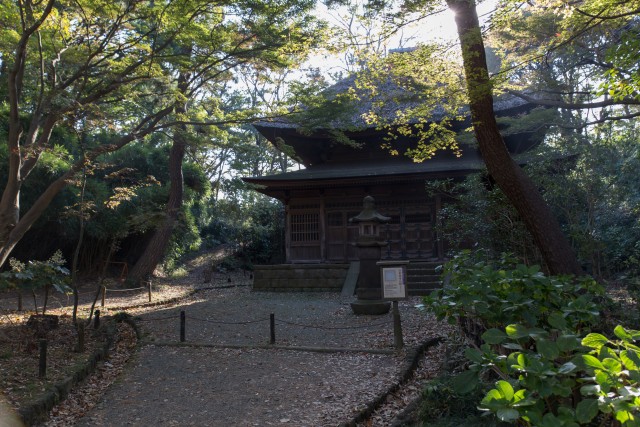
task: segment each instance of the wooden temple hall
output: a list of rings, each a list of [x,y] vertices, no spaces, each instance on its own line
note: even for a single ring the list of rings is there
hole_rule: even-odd
[[[409,293],[426,294],[438,283],[434,267],[442,262],[448,249],[447,243],[438,238],[434,225],[439,211],[447,201],[440,195],[428,195],[425,184],[428,180],[460,178],[482,169],[483,164],[477,149],[463,146],[461,158],[448,151],[439,152],[431,159],[418,164],[404,155],[392,156],[388,150],[381,148],[385,134],[372,128],[347,133],[361,148],[334,142],[329,131],[318,130],[310,135],[300,133],[295,125],[281,121],[256,123],[256,129],[270,141],[284,143],[294,150],[304,169],[268,176],[243,178],[246,182],[254,184],[258,191],[281,201],[286,212],[285,235],[286,264],[273,266],[256,266],[253,288],[269,290],[340,290],[350,276],[357,276],[352,263],[358,260],[357,248],[354,243],[358,235],[358,224],[348,222],[362,211],[364,196],[373,196],[378,213],[391,218],[389,222],[380,226],[380,240],[386,243],[381,249],[381,260],[408,260]],[[512,99],[506,102],[496,102],[496,115],[513,115],[525,114],[531,107],[520,101]],[[513,154],[523,152],[536,143],[527,135],[511,135],[506,142]],[[399,143],[409,147],[410,139]]]

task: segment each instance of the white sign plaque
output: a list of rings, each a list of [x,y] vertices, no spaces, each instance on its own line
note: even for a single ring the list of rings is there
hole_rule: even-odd
[[[402,299],[407,298],[407,292],[405,280],[405,269],[401,266],[395,267],[382,267],[383,299]]]

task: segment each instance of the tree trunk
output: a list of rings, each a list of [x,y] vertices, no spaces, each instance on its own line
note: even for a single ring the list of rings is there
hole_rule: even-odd
[[[77,315],[79,303],[79,297],[77,273],[79,256],[80,256],[80,252],[83,242],[85,227],[85,219],[84,202],[87,176],[86,173],[86,168],[83,168],[79,208],[79,233],[77,243],[73,255],[71,273],[71,285],[73,293],[73,303],[72,320],[74,325],[77,325]]]
[[[186,135],[187,129],[186,125],[180,125],[175,132],[169,158],[169,169],[170,187],[165,218],[160,227],[156,229],[152,238],[146,247],[143,253],[130,272],[129,279],[135,283],[139,282],[151,276],[156,267],[163,259],[177,219],[183,205],[183,175],[182,164],[184,159],[187,142]],[[191,76],[189,73],[181,72],[178,77],[178,89],[186,100]],[[183,101],[178,100],[174,105],[174,112],[179,115],[187,114],[187,104]],[[192,52],[192,47],[182,49],[183,54],[190,56]]]
[[[470,108],[474,131],[480,151],[489,172],[499,187],[518,212],[532,236],[544,259],[551,274],[583,274],[574,252],[562,231],[558,222],[536,186],[511,157],[498,128],[494,113],[491,85],[487,69],[485,52],[474,0],[447,0],[448,7],[454,12],[460,41],[469,96]]]
[[[185,141],[179,131],[174,140],[169,159],[170,189],[165,218],[160,226],[156,229],[152,238],[146,247],[145,250],[130,272],[129,279],[137,283],[152,275],[155,268],[162,260],[165,254],[166,249],[173,232],[175,223],[182,207],[183,197],[183,179],[182,164],[185,154]]]

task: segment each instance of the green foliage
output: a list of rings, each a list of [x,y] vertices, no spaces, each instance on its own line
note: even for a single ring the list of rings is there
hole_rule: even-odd
[[[0,8],[0,81],[3,87],[14,87],[16,98],[1,107],[0,126],[11,130],[0,134],[23,169],[9,168],[7,158],[4,163],[8,184],[18,183],[4,194],[16,200],[3,205],[29,208],[40,195],[47,195],[40,200],[50,200],[60,192],[61,185],[50,185],[64,173],[64,185],[77,181],[79,172],[94,174],[95,182],[87,183],[87,204],[76,202],[76,188],[62,194],[62,206],[70,207],[63,222],[55,210],[34,227],[32,221],[45,212],[42,204],[29,215],[20,215],[17,230],[39,229],[42,233],[31,238],[37,242],[49,230],[51,236],[64,235],[66,247],[74,245],[80,217],[87,222],[86,239],[96,246],[81,252],[97,257],[104,256],[103,249],[132,235],[146,233],[161,219],[166,198],[167,169],[155,154],[166,155],[164,148],[146,153],[136,148],[130,150],[142,161],[129,163],[131,170],[119,174],[103,161],[123,166],[111,153],[139,141],[158,148],[180,135],[190,154],[229,138],[235,128],[271,113],[288,112],[287,108],[274,102],[268,114],[259,95],[253,93],[255,102],[239,102],[236,89],[244,71],[262,75],[301,63],[307,54],[322,41],[323,25],[310,12],[314,5],[311,0],[271,1],[135,1],[80,0],[76,2],[48,2],[26,5],[19,2],[3,2]],[[200,197],[209,193],[209,177],[197,166],[185,166],[185,185],[196,193],[185,195],[187,199]],[[183,211],[184,220],[172,256],[196,247],[198,237],[189,212]],[[38,172],[47,172],[45,167],[30,168],[43,163],[55,174],[37,179]],[[152,176],[163,185],[151,188],[144,181]],[[5,236],[15,226],[10,221],[0,225]],[[31,181],[34,199],[24,199],[28,185]],[[14,218],[14,212],[3,212],[2,218]],[[24,244],[26,254],[36,245]],[[278,90],[276,98],[282,99],[283,92]],[[6,254],[14,248],[3,247]],[[218,171],[226,172],[224,163]]]
[[[472,362],[468,375],[490,369],[506,379],[497,381],[480,402],[479,409],[495,414],[501,421],[544,427],[588,425],[597,418],[600,425],[610,425],[613,419],[623,425],[636,426],[640,424],[640,349],[635,343],[640,337],[640,331],[628,330],[619,325],[614,330],[615,340],[598,333],[589,333],[584,338],[553,328],[546,330],[528,330],[520,325],[511,325],[502,339],[489,341],[479,349],[468,349],[467,356]],[[518,329],[523,333],[515,335],[509,333],[509,329]],[[499,348],[515,351],[500,355]]]
[[[437,226],[444,239],[454,247],[462,248],[467,247],[471,244],[497,255],[504,252],[513,253],[525,263],[530,264],[541,263],[541,258],[531,236],[517,212],[500,189],[492,186],[488,181],[484,173],[470,175],[460,182],[448,181],[431,181],[426,183],[427,189],[430,193],[444,195],[446,202],[439,212]]]
[[[603,289],[592,278],[586,277],[575,278],[567,276],[550,277],[543,274],[538,266],[526,266],[510,255],[503,254],[501,258],[495,261],[490,260],[485,251],[463,251],[451,259],[444,267],[443,276],[448,284],[425,299],[425,303],[434,310],[439,319],[446,318],[466,328],[471,338],[477,341],[481,334],[488,334],[488,338],[493,338],[492,334],[499,334],[495,339],[502,339],[504,334],[497,329],[513,323],[521,323],[528,328],[542,328],[553,326],[580,331],[595,325],[599,320],[598,299],[603,298]],[[511,333],[518,335],[517,330]]]
[[[212,206],[209,214],[211,219],[207,226],[201,229],[202,239],[210,246],[215,246],[221,243],[229,244],[236,250],[236,255],[245,264],[268,263],[279,259],[283,244],[283,225],[282,208],[280,204],[260,195],[256,200],[248,200],[243,203],[237,203],[227,200],[219,200]]]
[[[570,240],[583,267],[597,278],[612,278],[622,273],[631,278],[640,275],[640,220],[640,181],[636,172],[640,166],[640,148],[637,143],[638,123],[608,123],[595,127],[581,138],[571,139],[556,132],[550,132],[547,141],[533,153],[527,153],[526,173],[536,182]],[[444,181],[428,183],[428,190],[435,194],[445,195],[448,201],[441,210],[438,225],[442,235],[456,247],[468,247],[472,243],[495,254],[511,252],[527,264],[541,263],[540,256],[530,235],[526,230],[519,216],[501,191],[493,186],[484,173],[468,176],[463,182]]]
[[[491,426],[495,425],[495,421],[488,417],[480,417],[477,410],[477,402],[482,398],[482,394],[478,389],[473,393],[462,393],[458,392],[451,382],[451,377],[447,376],[443,376],[429,381],[425,384],[422,395],[422,399],[420,409],[420,418],[424,420],[429,420],[428,424],[430,427]]]
[[[17,289],[21,291],[28,291],[32,292],[34,299],[35,310],[38,311],[36,303],[36,291],[40,289],[45,289],[45,296],[43,308],[43,314],[46,310],[47,296],[50,288],[52,287],[59,292],[67,294],[71,292],[69,270],[63,266],[66,262],[62,255],[61,251],[58,250],[48,259],[44,261],[29,261],[26,265],[14,258],[9,259],[11,270],[0,273],[0,289],[4,288]]]
[[[555,93],[569,102],[588,102],[603,96],[622,103],[638,101],[638,75],[639,53],[638,36],[638,0],[619,2],[608,0],[582,0],[569,4],[548,0],[541,0],[521,7],[501,7],[494,19],[493,45],[502,49],[504,73],[500,73],[500,79],[512,86],[516,84],[529,90],[536,88]],[[517,4],[521,3],[507,1],[502,5]]]
[[[50,286],[62,293],[68,293],[72,289],[68,286],[69,280],[69,270],[63,266],[66,262],[61,253],[58,249],[49,259],[42,261],[29,261],[26,265],[12,257],[9,261],[11,270],[0,273],[0,287],[34,291],[38,289]]]
[[[536,266],[527,267],[506,256],[491,262],[480,252],[464,252],[445,265],[444,275],[449,284],[425,300],[440,318],[446,316],[460,324],[464,333],[478,344],[465,349],[468,367],[449,382],[457,394],[475,393],[484,388],[487,380],[493,382],[477,406],[480,410],[493,414],[499,421],[519,425],[544,427],[589,425],[597,421],[601,425],[640,425],[640,348],[635,344],[640,338],[640,331],[630,330],[618,325],[612,331],[615,339],[591,330],[595,327],[604,327],[598,308],[605,300],[601,288],[590,278],[560,277],[545,277]],[[468,327],[469,320],[475,325],[475,330]]]

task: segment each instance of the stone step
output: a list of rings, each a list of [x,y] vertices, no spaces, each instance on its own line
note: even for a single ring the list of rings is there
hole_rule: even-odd
[[[407,265],[407,283],[409,296],[423,296],[430,295],[432,291],[441,288],[440,274],[435,270],[442,265],[442,262],[412,262]]]
[[[421,288],[411,289],[412,288],[408,289],[408,294],[411,296],[426,296],[430,295],[433,291],[437,289],[438,288]]]
[[[425,273],[416,274],[412,274],[408,272],[406,277],[410,280],[425,281],[439,281],[440,279],[440,275],[432,273],[429,274]]]

